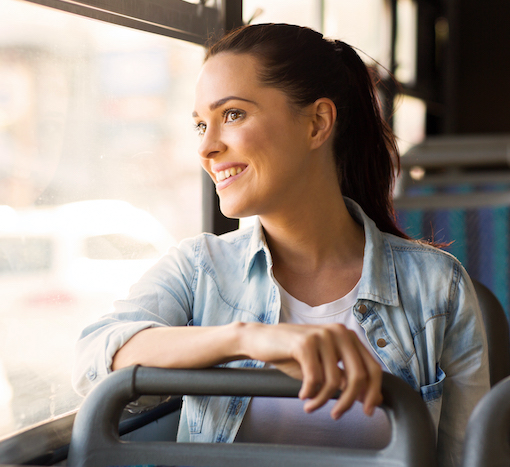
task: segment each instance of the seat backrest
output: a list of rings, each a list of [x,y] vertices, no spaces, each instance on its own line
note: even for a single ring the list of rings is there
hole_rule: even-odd
[[[264,370],[217,368],[202,370],[186,370],[133,367],[113,372],[89,394],[79,411],[75,420],[67,465],[74,467],[104,467],[114,465],[140,465],[144,464],[202,466],[229,466],[258,467],[276,464],[280,467],[375,466],[404,465],[408,467],[436,467],[435,431],[429,412],[419,394],[403,381],[388,373],[384,373],[382,389],[384,402],[381,406],[386,412],[391,424],[391,441],[383,450],[359,450],[329,447],[296,446],[267,444],[224,443],[122,442],[118,435],[118,424],[122,410],[127,404],[141,395],[169,394],[250,396],[271,397],[297,397],[302,383],[276,370]]]
[[[478,299],[487,335],[489,359],[489,363],[491,387],[506,377],[510,375],[510,340],[508,322],[502,305],[492,291],[480,282],[473,280],[473,282]]]
[[[394,201],[400,227],[413,238],[447,244],[444,249],[455,256],[463,265],[472,279],[476,279],[489,287],[501,303],[510,320],[510,251],[510,190],[503,192],[476,192],[474,187],[428,187],[426,191],[433,191],[430,195],[413,196],[409,193]],[[465,193],[461,190],[472,190]]]
[[[464,443],[462,467],[505,467],[510,466],[510,377],[501,381],[486,394],[477,405],[469,420]]]

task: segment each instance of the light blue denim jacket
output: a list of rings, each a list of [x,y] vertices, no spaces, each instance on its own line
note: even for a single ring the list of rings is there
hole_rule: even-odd
[[[459,465],[462,442],[468,418],[476,403],[489,389],[489,379],[486,338],[474,289],[466,272],[454,257],[428,245],[409,241],[379,231],[375,225],[353,201],[345,199],[351,214],[364,228],[366,238],[362,273],[354,315],[365,331],[370,344],[391,373],[403,379],[419,392],[426,403],[438,430],[438,449],[441,466]],[[77,345],[73,382],[77,391],[84,394],[109,373],[113,357],[117,350],[135,334],[143,329],[160,326],[207,326],[222,325],[236,321],[272,324],[279,323],[280,295],[272,274],[272,262],[261,225],[257,223],[252,227],[219,236],[205,234],[183,241],[178,248],[172,249],[133,286],[127,299],[116,303],[116,310],[84,330]],[[249,398],[231,397],[186,397],[178,440],[204,442],[233,442],[249,402]],[[263,367],[263,362],[245,360],[228,363],[232,367]]]

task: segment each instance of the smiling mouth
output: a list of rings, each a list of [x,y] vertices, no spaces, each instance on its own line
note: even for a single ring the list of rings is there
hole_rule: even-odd
[[[217,182],[220,182],[225,180],[231,177],[241,173],[244,170],[243,167],[232,167],[232,168],[222,171],[220,171],[215,174]]]

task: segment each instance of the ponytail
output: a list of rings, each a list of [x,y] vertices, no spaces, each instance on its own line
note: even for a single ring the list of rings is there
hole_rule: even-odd
[[[355,200],[381,231],[391,233],[404,238],[408,238],[396,225],[392,201],[392,194],[395,176],[395,169],[399,169],[398,151],[393,133],[382,117],[380,106],[372,79],[366,66],[351,46],[339,41],[326,40],[320,33],[308,28],[284,24],[260,24],[242,27],[232,32],[210,47],[204,60],[221,52],[246,53],[255,56],[263,65],[258,72],[258,79],[265,85],[278,88],[285,92],[295,106],[304,107],[323,97],[329,98],[336,104],[337,116],[334,144],[337,171],[342,194]]]
[[[396,225],[392,199],[395,177],[400,168],[398,150],[393,132],[382,116],[381,107],[371,75],[367,67],[352,47],[340,41],[335,41],[335,52],[340,65],[344,70],[344,81],[339,96],[342,110],[338,114],[338,118],[334,144],[339,179],[343,195],[355,200],[376,224],[380,230],[407,238]]]

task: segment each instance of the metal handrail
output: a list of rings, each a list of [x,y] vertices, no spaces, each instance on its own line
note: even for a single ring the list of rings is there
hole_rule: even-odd
[[[156,442],[121,442],[116,429],[120,415],[124,406],[141,395],[171,394],[282,397],[297,397],[301,383],[276,370],[233,369],[217,368],[202,370],[161,369],[138,367],[134,367],[114,372],[94,389],[86,399],[76,418],[67,465],[75,467],[99,467],[113,465],[153,464],[199,466],[231,466],[256,467],[272,465],[293,467],[308,466],[387,466],[432,467],[436,465],[435,450],[435,433],[430,415],[420,396],[402,380],[388,373],[384,373],[382,389],[384,401],[381,406],[386,412],[391,424],[392,435],[390,443],[381,450],[360,450],[340,448],[236,443],[231,444]]]

